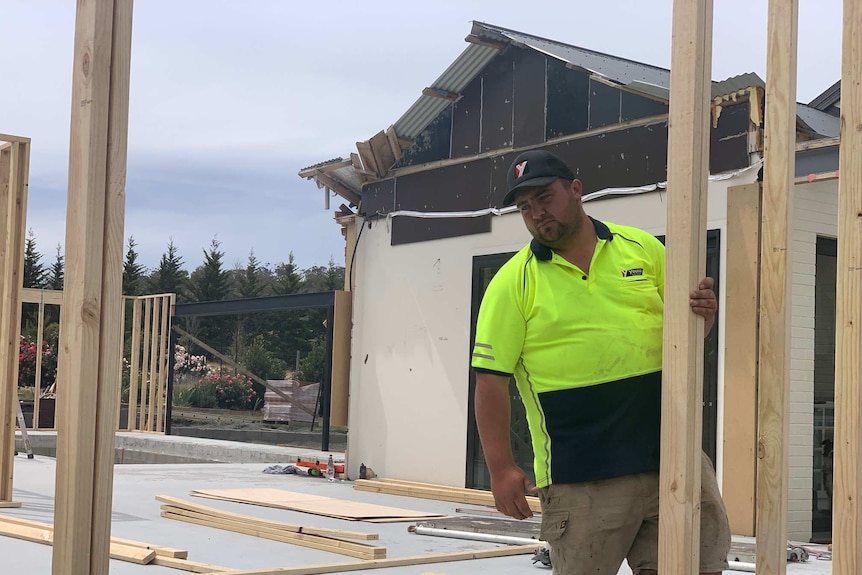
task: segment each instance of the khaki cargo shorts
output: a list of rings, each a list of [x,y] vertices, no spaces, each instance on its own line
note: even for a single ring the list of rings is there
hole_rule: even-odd
[[[658,473],[652,472],[605,480],[571,484],[554,485],[538,490],[542,506],[541,538],[551,547],[551,561],[554,575],[617,575],[623,560],[627,559],[634,574],[658,569]],[[702,573],[720,572],[727,569],[731,535],[725,507],[721,498],[714,469],[704,453],[702,466],[701,531],[700,564]]]

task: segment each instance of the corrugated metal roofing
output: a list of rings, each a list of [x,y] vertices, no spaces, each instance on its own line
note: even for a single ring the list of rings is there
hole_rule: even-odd
[[[745,89],[754,87],[765,88],[765,81],[756,73],[750,72],[728,78],[722,81],[717,82],[713,82],[712,89],[712,98],[735,93]]]
[[[554,57],[567,63],[604,77],[620,84],[627,85],[634,81],[665,87],[669,87],[670,75],[669,70],[598,52],[527,34],[474,21],[473,34],[499,40],[507,40],[519,45],[525,46]]]
[[[460,93],[498,53],[497,49],[482,45],[470,44],[430,87],[456,93]],[[430,96],[422,95],[402,116],[395,124],[395,130],[398,136],[412,139],[419,135],[431,121],[439,115],[451,103],[446,99]]]
[[[808,105],[818,110],[824,111],[831,107],[840,101],[841,81],[839,80],[821,94],[811,101]]]

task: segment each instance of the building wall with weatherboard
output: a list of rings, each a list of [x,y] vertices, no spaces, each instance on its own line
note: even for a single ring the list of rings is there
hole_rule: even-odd
[[[490,232],[391,246],[392,218],[367,222],[357,246],[353,292],[354,308],[351,359],[348,454],[348,473],[357,478],[360,463],[371,467],[379,476],[457,486],[465,485],[467,450],[469,359],[471,351],[470,330],[473,257],[517,251],[531,239],[517,213],[493,218]],[[584,204],[588,213],[596,218],[639,227],[657,235],[666,233],[666,192],[652,192],[639,195],[592,200]],[[754,182],[755,169],[729,180],[709,183],[708,228],[725,232],[727,187]],[[722,392],[719,384],[718,442],[721,446]],[[723,368],[723,345],[719,345],[718,374],[721,383]],[[719,316],[719,331],[723,333],[723,316]],[[720,283],[719,300],[723,299],[724,287]],[[721,270],[725,267],[722,242]],[[720,450],[717,470],[721,473]]]

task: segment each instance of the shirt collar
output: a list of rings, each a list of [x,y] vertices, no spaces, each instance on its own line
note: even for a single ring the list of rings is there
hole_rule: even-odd
[[[535,237],[530,244],[531,252],[541,261],[548,261],[552,259],[553,255],[552,249],[539,242]],[[597,237],[601,240],[607,240],[609,241],[613,239],[613,235],[609,228],[605,223],[588,216],[593,224]]]

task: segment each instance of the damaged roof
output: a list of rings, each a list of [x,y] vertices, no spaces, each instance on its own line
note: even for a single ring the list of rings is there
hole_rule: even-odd
[[[581,70],[626,90],[667,102],[669,98],[670,70],[485,23],[473,21],[470,35],[466,39],[468,46],[420,96],[414,103],[393,125],[397,139],[413,140],[458,97],[473,79],[477,77],[490,62],[510,45],[534,50],[563,62],[570,68]],[[829,137],[838,135],[837,118],[823,111],[824,102],[830,102],[834,95],[829,90],[808,105],[798,104],[798,126],[814,135]],[[358,194],[366,178],[345,160],[338,158],[303,168],[301,177],[312,177],[316,169],[321,169]],[[765,82],[756,73],[746,73],[712,83],[712,98],[734,94],[749,88],[765,88]]]

